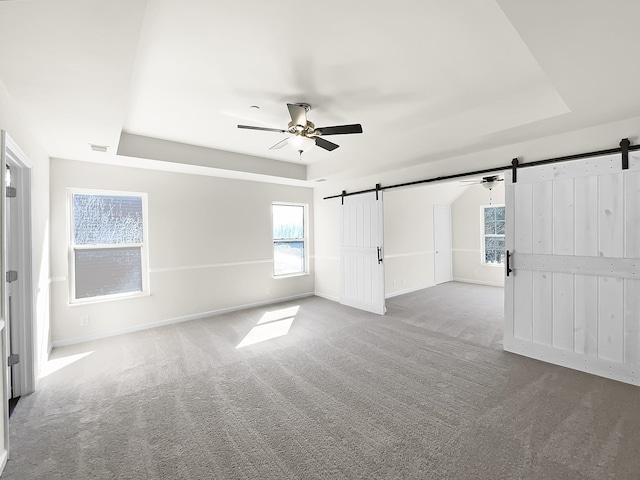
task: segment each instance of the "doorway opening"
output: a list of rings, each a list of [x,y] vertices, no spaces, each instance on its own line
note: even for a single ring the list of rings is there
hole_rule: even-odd
[[[1,183],[4,189],[2,205],[2,256],[4,283],[2,291],[2,312],[5,325],[3,338],[5,377],[5,398],[6,418],[12,412],[20,397],[35,390],[34,332],[33,321],[31,214],[31,162],[6,132],[2,131],[2,156]],[[9,435],[5,428],[5,436]]]

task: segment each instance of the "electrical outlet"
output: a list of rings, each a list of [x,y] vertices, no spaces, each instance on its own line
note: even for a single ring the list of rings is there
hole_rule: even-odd
[[[271,289],[267,287],[266,290],[266,294],[269,295],[271,294]]]
[[[394,278],[393,283],[393,287],[396,287],[396,284],[397,282]]]
[[[84,327],[87,326],[89,326],[90,323],[89,316],[84,316],[80,318],[80,325]]]

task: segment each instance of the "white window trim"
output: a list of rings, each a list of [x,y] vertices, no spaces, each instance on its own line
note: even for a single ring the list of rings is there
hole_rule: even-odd
[[[95,189],[67,188],[67,200],[66,204],[67,218],[67,238],[69,274],[69,305],[83,305],[123,299],[141,297],[150,295],[148,248],[149,243],[148,226],[148,198],[147,193],[143,192],[120,191]],[[73,246],[73,205],[72,198],[74,194],[101,195],[126,196],[134,196],[141,197],[142,201],[143,223],[143,243],[110,245],[83,245]],[[138,292],[130,292],[79,299],[75,299],[75,257],[74,253],[76,249],[120,248],[141,247],[142,290]]]
[[[486,208],[505,207],[505,204],[493,204],[489,205],[480,205],[480,229],[481,257],[480,262],[482,266],[491,267],[504,268],[505,263],[489,263],[485,262],[485,237],[488,236],[500,238],[504,238],[506,235],[485,235],[484,212]]]
[[[274,279],[280,279],[284,278],[308,275],[309,273],[309,250],[308,233],[309,229],[308,216],[308,204],[287,202],[273,201],[271,207],[271,240],[272,262],[272,275]],[[285,239],[273,240],[273,207],[277,205],[288,206],[294,206],[303,207],[304,237],[301,239]],[[299,241],[301,240],[304,242],[304,270],[299,272],[295,272],[283,274],[275,274],[275,257],[274,242],[279,241]]]

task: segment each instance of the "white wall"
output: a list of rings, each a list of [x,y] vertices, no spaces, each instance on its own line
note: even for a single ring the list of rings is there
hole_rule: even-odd
[[[435,260],[433,214],[434,205],[451,205],[452,201],[463,191],[457,184],[449,183],[385,191],[385,288],[387,297],[413,291],[434,285]]]
[[[416,290],[434,285],[433,205],[449,205],[463,190],[456,185],[450,183],[420,186],[384,191],[384,225],[385,291],[387,297]],[[323,200],[323,195],[336,192],[324,189],[316,189],[315,195],[316,243],[316,295],[338,301],[340,296],[340,225],[339,221],[341,204],[340,199]],[[352,190],[363,188],[353,185]]]
[[[504,204],[504,182],[498,182],[491,192],[479,184],[473,184],[457,199],[452,203],[452,232],[453,254],[453,275],[455,280],[500,286],[504,286],[504,266],[482,265],[482,229],[481,206],[492,204]]]
[[[316,294],[338,301],[340,285],[339,264],[339,199],[323,200],[323,197],[339,194],[343,190],[349,192],[376,187],[376,183],[380,183],[384,186],[487,168],[507,166],[515,156],[525,163],[552,157],[617,147],[622,138],[629,138],[635,144],[639,143],[640,127],[640,117],[631,118],[571,132],[560,132],[556,135],[538,138],[530,141],[513,144],[459,156],[443,157],[415,166],[398,169],[392,172],[371,176],[354,181],[330,179],[318,185],[314,192],[314,199],[316,219]],[[428,283],[404,284],[406,291]],[[500,268],[496,268],[489,280],[494,279],[497,283]],[[394,274],[394,266],[388,262],[387,277]],[[385,222],[388,223],[393,214],[385,209]],[[392,250],[386,249],[386,255],[400,254],[395,251],[391,239]],[[448,204],[447,202],[434,199],[434,203]],[[413,245],[407,245],[406,252],[412,251]],[[396,214],[405,215],[401,208]],[[388,293],[394,294],[393,290],[388,287]],[[390,190],[385,193],[397,192]]]
[[[310,225],[314,225],[312,189],[254,182],[52,159],[51,168],[51,237],[53,282],[52,287],[52,331],[55,344],[62,344],[144,327],[152,324],[306,294],[314,294],[313,260],[308,275],[274,279],[272,273],[272,246],[271,203],[279,201],[309,204]],[[69,302],[67,224],[67,187],[144,192],[148,193],[149,263],[151,296],[71,306]],[[89,325],[81,327],[79,318],[89,316]],[[308,235],[313,239],[313,227]],[[314,251],[310,241],[310,255]]]
[[[32,232],[33,252],[32,261],[34,328],[34,335],[33,342],[35,358],[34,371],[36,382],[42,365],[47,359],[50,342],[49,317],[50,311],[49,297],[50,281],[49,256],[49,159],[29,130],[26,123],[19,113],[5,87],[4,83],[0,79],[0,130],[5,130],[9,135],[19,146],[32,163],[32,196],[31,200],[32,218]],[[5,449],[3,423],[0,421],[0,453]],[[7,406],[0,401],[0,418],[4,417]],[[0,385],[0,399],[4,392],[4,385]]]
[[[49,317],[50,313],[49,290],[50,281],[49,250],[49,158],[38,143],[14,104],[4,85],[0,79],[0,129],[5,130],[18,145],[32,163],[31,180],[32,239],[33,245],[32,262],[33,270],[32,275],[33,281],[35,336],[35,377],[37,380],[40,367],[47,359],[50,343],[50,336]]]

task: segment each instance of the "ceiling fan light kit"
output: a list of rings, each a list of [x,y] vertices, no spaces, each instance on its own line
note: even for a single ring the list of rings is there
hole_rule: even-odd
[[[301,155],[316,146],[328,151],[332,151],[340,146],[321,137],[327,135],[358,134],[363,132],[361,124],[356,124],[344,125],[316,128],[314,123],[307,119],[307,113],[311,110],[311,106],[306,103],[297,103],[295,104],[287,104],[291,120],[285,130],[244,125],[238,125],[238,128],[245,129],[287,133],[291,136],[273,145],[270,149],[278,149],[287,144],[295,151]]]
[[[299,152],[303,152],[303,153],[308,151],[316,145],[315,141],[309,137],[300,135],[296,135],[288,140],[288,144],[294,151]]]

